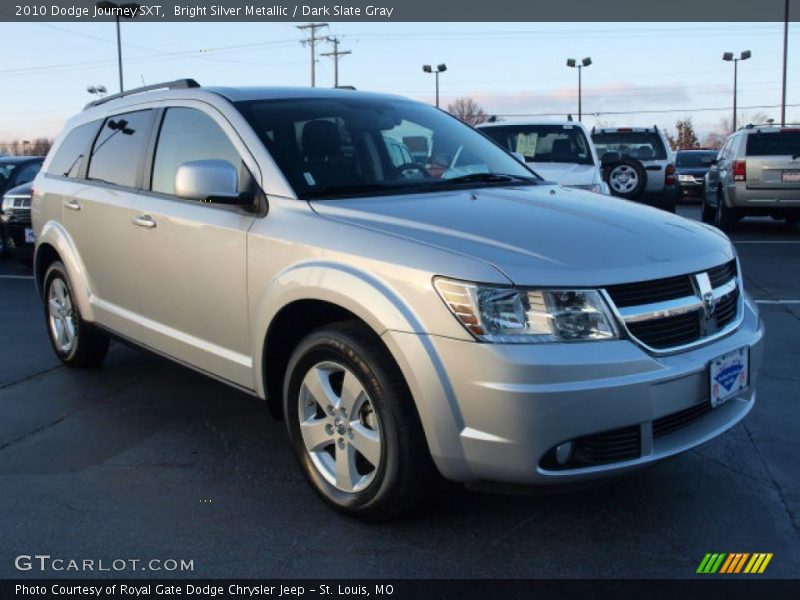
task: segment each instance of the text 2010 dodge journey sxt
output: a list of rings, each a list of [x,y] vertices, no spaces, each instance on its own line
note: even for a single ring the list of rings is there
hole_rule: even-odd
[[[36,238],[35,269],[53,349],[66,365],[85,368],[102,362],[111,336],[130,341],[262,398],[284,421],[305,478],[326,502],[349,514],[373,519],[393,516],[421,499],[435,476],[472,484],[553,484],[591,480],[637,468],[711,439],[742,419],[753,406],[764,331],[754,303],[745,293],[740,265],[731,242],[718,229],[649,207],[547,183],[481,134],[436,108],[398,97],[337,89],[205,88],[188,79],[99,99],[69,121],[35,181],[32,208]]]

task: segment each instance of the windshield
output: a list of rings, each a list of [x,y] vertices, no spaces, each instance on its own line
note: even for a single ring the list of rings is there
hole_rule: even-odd
[[[408,193],[465,186],[527,185],[542,181],[523,165],[472,128],[430,106],[401,99],[354,98],[311,98],[249,101],[236,103],[238,108],[253,127],[299,197],[304,199],[331,198],[343,196]]]
[[[676,156],[676,165],[679,167],[710,167],[713,161],[716,157],[718,153],[714,152],[678,152]]]
[[[791,130],[785,130],[765,132],[760,131],[750,134],[747,139],[747,143],[746,152],[748,156],[793,156],[800,155],[800,130],[795,129]]]
[[[480,130],[501,146],[511,152],[519,153],[525,157],[526,162],[546,162],[582,164],[589,165],[594,164],[588,140],[580,127],[569,125],[526,125],[520,124],[484,127]]]
[[[620,131],[616,132],[598,132],[591,135],[598,154],[601,158],[607,152],[618,152],[625,156],[643,161],[650,160],[662,160],[666,158],[666,149],[661,139],[657,133],[650,131]]]

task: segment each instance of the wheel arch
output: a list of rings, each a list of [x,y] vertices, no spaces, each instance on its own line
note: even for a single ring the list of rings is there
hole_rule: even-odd
[[[267,400],[271,411],[278,417],[281,412],[281,394],[286,365],[292,352],[301,339],[316,328],[332,323],[350,320],[361,322],[379,338],[388,329],[417,332],[422,331],[422,327],[413,311],[387,284],[370,274],[344,264],[314,262],[302,264],[282,272],[263,290],[255,304],[252,321],[254,334],[253,357],[255,386],[258,396]],[[391,351],[387,348],[395,363],[400,364]]]
[[[88,322],[94,321],[94,315],[90,300],[92,293],[82,262],[69,234],[61,224],[54,221],[49,221],[42,228],[37,240],[34,256],[34,277],[39,294],[43,295],[44,280],[48,267],[55,261],[61,261],[64,265],[70,280],[73,295],[81,314],[82,318]]]

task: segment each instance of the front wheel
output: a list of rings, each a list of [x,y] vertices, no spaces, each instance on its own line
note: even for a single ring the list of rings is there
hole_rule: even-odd
[[[72,367],[88,367],[100,365],[107,353],[109,344],[108,337],[92,328],[82,318],[75,302],[68,276],[64,265],[60,262],[54,262],[47,271],[44,281],[45,318],[51,344],[58,358],[66,365]]]
[[[400,372],[386,349],[373,333],[357,323],[343,323],[319,330],[306,337],[295,350],[287,368],[284,387],[284,412],[289,436],[304,475],[312,487],[328,504],[349,515],[372,520],[387,519],[409,509],[422,500],[434,470],[422,429],[411,396]]]
[[[719,191],[715,216],[715,226],[726,233],[732,233],[738,220],[735,209],[727,206],[723,194]]]

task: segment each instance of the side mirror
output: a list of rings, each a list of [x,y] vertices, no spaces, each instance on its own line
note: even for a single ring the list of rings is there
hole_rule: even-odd
[[[601,158],[601,164],[605,165],[616,162],[622,160],[622,156],[620,152],[612,151],[608,151],[603,154]]]
[[[526,164],[526,160],[524,155],[520,153],[516,152],[511,152],[511,153],[520,163],[525,164]]]
[[[238,192],[238,173],[235,167],[227,161],[213,159],[192,161],[180,165],[176,171],[175,180],[175,194],[181,198],[209,203],[232,205],[244,205],[252,203],[250,198]]]

